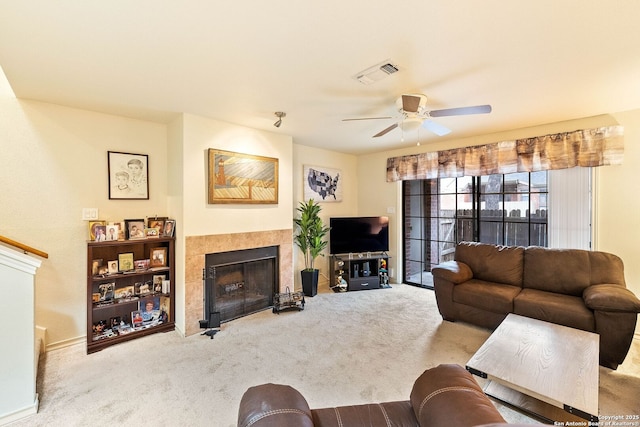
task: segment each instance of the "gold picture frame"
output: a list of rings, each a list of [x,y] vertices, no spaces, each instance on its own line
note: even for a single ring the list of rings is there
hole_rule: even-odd
[[[208,204],[278,204],[278,159],[274,158],[238,153],[215,149],[208,149]]]

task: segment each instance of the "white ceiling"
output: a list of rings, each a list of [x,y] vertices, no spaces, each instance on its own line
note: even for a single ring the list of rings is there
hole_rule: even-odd
[[[640,3],[636,0],[464,0],[446,1],[424,0],[326,0],[315,2],[300,0],[183,0],[123,0],[101,1],[71,0],[1,0],[0,5],[0,63],[17,97],[150,120],[168,121],[179,111],[293,136],[294,143],[356,154],[415,145],[418,135],[423,146],[437,139],[463,137],[640,108]],[[422,93],[428,96],[430,110],[491,103],[494,111],[487,115],[444,117],[434,120],[454,131],[444,138],[423,131],[403,134],[399,128],[375,140],[372,135],[394,123],[393,119],[343,122],[342,118],[398,116],[394,100],[403,93]],[[401,71],[367,87],[354,79],[354,74],[389,58]],[[287,112],[281,128],[274,128],[275,110]]]

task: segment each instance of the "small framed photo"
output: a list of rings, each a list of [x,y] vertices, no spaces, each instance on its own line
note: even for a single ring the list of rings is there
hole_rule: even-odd
[[[165,221],[168,218],[162,217],[154,217],[152,218],[148,218],[147,223],[148,228],[155,228],[157,229],[159,233],[157,234],[161,234],[163,230]]]
[[[118,254],[118,260],[119,270],[123,272],[130,271],[134,270],[134,254],[132,253],[120,253],[122,254]]]
[[[99,267],[103,265],[103,259],[93,259],[92,262],[92,275],[97,275],[99,271]]]
[[[149,200],[148,155],[108,151],[109,199],[144,199]]]
[[[140,310],[136,310],[131,312],[132,326],[135,327],[133,328],[142,326],[143,322],[143,319]]]
[[[108,273],[111,274],[117,274],[119,271],[118,264],[119,264],[118,260],[109,260],[107,266],[108,264]]]
[[[98,227],[104,227],[106,224],[106,222],[102,220],[98,220],[94,221],[89,221],[88,224],[90,236],[90,240],[95,242],[98,235]]]
[[[101,302],[106,301],[112,301],[114,298],[115,283],[113,282],[111,283],[103,283],[98,286],[99,291],[100,295],[99,301]]]
[[[129,219],[125,221],[126,233],[126,239],[130,240],[141,239],[145,239],[145,223],[144,219]]]
[[[142,260],[135,260],[134,262],[134,266],[135,270],[140,271],[144,271],[148,269],[150,264],[150,260],[148,259],[144,259]]]
[[[106,232],[106,241],[115,241],[119,240],[119,236],[120,230],[119,225],[113,224],[114,223],[110,223],[105,226]]]
[[[121,288],[117,288],[115,291],[115,299],[121,299],[132,298],[134,295],[134,286],[126,286]]]
[[[126,235],[125,224],[124,222],[108,222],[107,225],[107,240],[117,240],[121,241],[126,239]],[[115,239],[113,239],[113,235],[111,232],[111,227],[115,233]]]
[[[95,303],[100,302],[101,293],[92,293],[92,302]]]
[[[150,268],[159,267],[165,267],[167,264],[167,248],[163,247],[159,247],[155,248],[152,248],[150,252]]]
[[[162,286],[165,279],[165,275],[154,275],[153,278],[153,291],[156,293],[162,293],[163,291],[163,287]]]
[[[177,222],[173,219],[166,219],[164,223],[163,233],[163,237],[173,237],[175,232],[175,224]]]
[[[160,230],[156,228],[146,228],[145,231],[145,237],[150,238],[158,238],[160,234]]]

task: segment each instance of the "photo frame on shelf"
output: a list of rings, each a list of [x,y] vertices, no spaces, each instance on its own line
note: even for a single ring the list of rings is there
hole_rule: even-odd
[[[142,326],[143,322],[143,319],[140,310],[136,310],[131,312],[131,319],[133,328]]]
[[[150,250],[150,268],[165,267],[167,264],[167,247],[157,247]]]
[[[126,239],[128,240],[145,239],[145,223],[144,219],[125,219],[126,235]]]
[[[111,260],[107,262],[108,270],[108,274],[117,274],[119,271],[119,264],[118,260]]]
[[[96,240],[97,232],[97,227],[104,226],[106,225],[106,222],[102,220],[96,220],[92,221],[88,221],[89,235],[89,240],[94,241]]]
[[[122,253],[118,254],[118,262],[119,270],[123,272],[133,271],[135,269],[134,262],[134,255],[131,251],[130,253]]]
[[[164,224],[167,219],[166,217],[159,217],[155,216],[157,217],[149,217],[147,220],[147,227],[150,228],[156,228],[158,231],[159,236],[163,231],[164,225]]]
[[[145,237],[148,238],[156,238],[160,237],[160,230],[159,230],[156,228],[145,228]]]
[[[148,155],[122,152],[108,151],[108,170],[109,192],[109,199],[133,200],[140,199],[149,199]]]
[[[163,281],[166,279],[164,274],[162,275],[154,275],[153,278],[153,288],[154,292],[159,293],[163,292]]]
[[[116,240],[121,241],[126,240],[126,229],[124,221],[119,221],[115,222],[108,222],[107,225],[107,240],[109,240],[110,234],[110,227],[113,227],[116,232],[116,239],[113,240]]]
[[[165,237],[173,237],[175,232],[175,228],[176,222],[174,219],[166,219],[164,223],[163,231],[162,236]]]
[[[119,240],[120,232],[120,226],[116,224],[110,223],[109,222],[106,226],[106,241],[117,241]]]
[[[273,158],[239,153],[215,149],[208,149],[208,204],[278,204],[278,158]]]

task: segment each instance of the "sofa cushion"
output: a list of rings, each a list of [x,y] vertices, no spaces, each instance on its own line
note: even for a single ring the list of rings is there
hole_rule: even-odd
[[[348,426],[358,427],[381,426],[393,425],[395,427],[420,427],[416,419],[409,401],[396,401],[394,402],[386,402],[375,404],[368,404],[317,409],[312,410],[312,414],[315,427],[327,427]]]
[[[470,373],[460,366],[453,364],[443,364],[425,371],[415,382],[410,395],[410,403],[421,427],[465,427],[491,423],[504,423],[505,421]]]
[[[604,252],[591,251],[593,252],[589,252],[590,264],[591,284],[615,284],[625,286],[624,269],[622,260],[616,255]]]
[[[311,411],[305,398],[293,387],[286,385],[268,383],[248,388],[242,397],[239,408],[238,427],[314,427]],[[270,397],[265,400],[265,396]]]
[[[538,290],[576,296],[581,296],[584,290],[591,284],[589,252],[584,250],[570,249],[556,249],[531,246],[524,251],[524,276],[523,287]]]
[[[523,261],[524,247],[516,247],[500,246],[473,242],[460,242],[456,248],[455,256],[455,260],[467,264],[471,269],[474,278],[491,282],[503,283],[509,285],[522,287],[523,273]]]
[[[523,289],[514,301],[514,313],[520,315],[591,332],[595,332],[595,322],[593,312],[586,308],[582,298],[569,295],[565,295],[532,289]]]
[[[466,282],[456,285],[453,289],[453,301],[457,303],[463,304],[486,310],[495,313],[506,314],[513,311],[513,301],[522,289],[519,287],[473,279]]]

